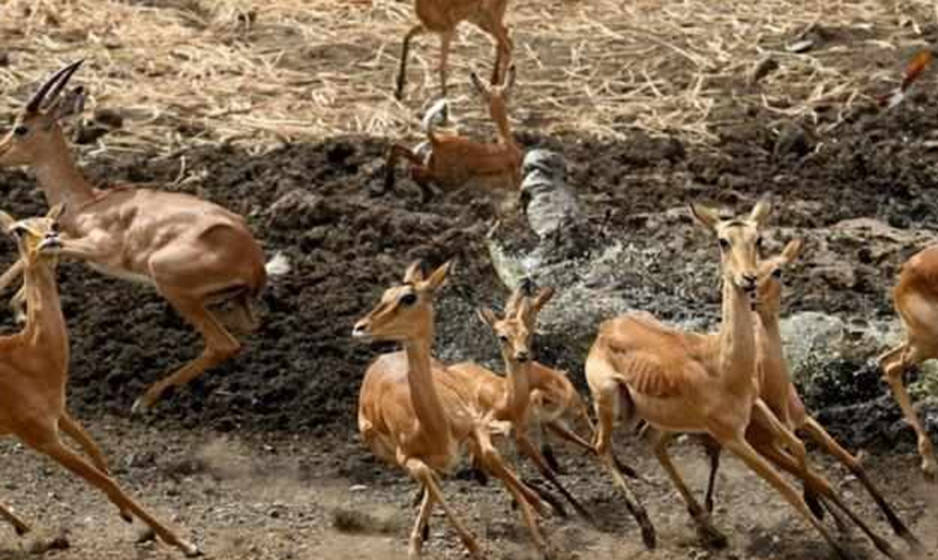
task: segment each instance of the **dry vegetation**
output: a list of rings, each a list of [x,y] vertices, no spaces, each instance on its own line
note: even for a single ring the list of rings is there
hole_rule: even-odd
[[[383,136],[415,135],[421,107],[437,93],[437,38],[428,35],[418,39],[406,102],[395,102],[391,88],[403,34],[413,20],[411,2],[386,0],[337,2],[320,0],[8,0],[1,5],[0,108],[8,116],[36,82],[67,61],[83,56],[89,60],[77,79],[90,87],[94,106],[119,110],[129,121],[123,130],[100,141],[99,150],[173,153],[192,144],[230,142],[261,150],[272,144],[344,134]],[[675,134],[692,144],[714,142],[713,126],[747,118],[745,107],[764,107],[781,118],[806,117],[832,127],[852,104],[867,103],[897,82],[903,59],[932,36],[938,13],[932,1],[835,1],[589,0],[571,1],[515,0],[509,10],[521,83],[512,116],[519,130],[537,129],[545,133],[583,133],[616,138],[638,129],[654,134]],[[479,129],[482,110],[469,93],[467,71],[490,66],[494,49],[482,33],[463,24],[451,58],[457,116],[466,128]],[[753,73],[770,57],[779,67],[754,81]],[[789,47],[806,37],[814,43],[803,53],[792,52]],[[868,59],[873,65],[856,64],[858,58]]]

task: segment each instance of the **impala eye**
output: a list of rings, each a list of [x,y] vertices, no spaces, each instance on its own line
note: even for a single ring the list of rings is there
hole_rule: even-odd
[[[772,275],[775,279],[780,279],[782,276],[782,270],[779,268],[775,268],[777,269],[773,270]]]
[[[24,125],[19,125],[15,127],[13,131],[15,135],[21,137],[26,135],[29,131],[28,127]]]
[[[507,336],[503,334],[498,336],[499,340],[503,343],[507,343],[509,340],[508,336]]]
[[[719,244],[722,250],[726,250],[730,248],[730,244],[728,240],[724,238],[720,238],[719,240]]]
[[[411,306],[417,302],[417,295],[413,293],[408,293],[401,296],[399,300],[400,303],[405,306]]]

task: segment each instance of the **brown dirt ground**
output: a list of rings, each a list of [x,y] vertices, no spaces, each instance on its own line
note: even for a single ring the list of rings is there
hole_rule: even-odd
[[[151,182],[199,194],[246,215],[269,254],[283,250],[293,260],[293,272],[272,282],[263,295],[265,321],[236,359],[163,401],[151,417],[130,422],[126,412],[146,385],[197,352],[195,336],[159,298],[145,289],[104,278],[74,263],[60,266],[64,308],[72,333],[73,356],[69,404],[103,444],[121,480],[157,512],[185,529],[215,558],[398,558],[404,553],[414,486],[402,475],[375,462],[354,435],[354,405],[363,368],[381,347],[356,346],[348,336],[351,325],[413,258],[458,259],[458,269],[439,305],[441,356],[492,360],[491,342],[470,315],[474,305],[499,301],[503,296],[481,241],[492,212],[466,193],[452,193],[420,206],[416,186],[402,178],[398,194],[375,195],[386,138],[348,136],[290,142],[270,151],[221,144],[195,145],[168,155],[154,145],[152,152],[104,153],[84,146],[81,157],[91,176],[102,182]],[[788,120],[768,108],[729,95],[707,114],[709,142],[621,129],[626,139],[599,140],[584,132],[546,138],[520,127],[518,138],[527,146],[543,145],[562,150],[591,225],[658,255],[653,270],[621,270],[609,284],[668,321],[702,316],[713,322],[719,309],[710,239],[688,233],[690,224],[662,227],[659,212],[704,199],[742,209],[766,191],[780,201],[772,223],[797,231],[828,227],[843,219],[867,216],[901,227],[934,227],[938,211],[934,142],[936,94],[923,86],[910,102],[888,116],[877,112],[867,97],[843,112],[834,101]],[[546,520],[545,527],[561,558],[734,558],[809,559],[830,557],[820,540],[760,483],[727,458],[716,522],[731,535],[731,547],[720,553],[699,546],[681,504],[644,447],[627,444],[619,451],[653,483],[636,485],[659,529],[660,552],[641,551],[634,525],[600,472],[582,457],[567,454],[569,487],[601,516],[599,531],[574,520]],[[0,449],[8,470],[3,499],[41,528],[67,528],[72,549],[47,553],[52,559],[169,558],[175,554],[163,546],[134,543],[134,530],[125,527],[108,504],[46,461],[10,442]],[[899,264],[915,247],[894,247],[882,261],[871,262],[851,239],[842,239],[835,247],[857,257],[857,282],[848,289],[829,284],[809,255],[791,274],[786,312],[808,308],[867,320],[891,315],[887,291]],[[874,446],[867,467],[934,552],[937,490],[920,482],[906,429]],[[446,482],[446,492],[497,558],[526,558],[532,547],[502,493],[464,480]],[[826,61],[842,71],[896,69],[899,53],[879,45],[875,24],[870,33],[831,32],[826,42],[837,55]],[[43,202],[25,172],[2,171],[5,210],[23,216],[45,211]],[[856,485],[838,466],[827,469],[836,484],[881,531],[887,531]],[[704,461],[697,447],[678,444],[674,453],[695,489],[703,487]],[[443,558],[462,557],[456,538],[436,518],[428,554]],[[544,344],[544,358],[570,370],[582,383],[581,357],[564,351],[551,336]],[[333,529],[337,510],[369,514],[358,533]],[[23,558],[26,542],[0,530],[0,558]],[[860,559],[874,556],[860,536],[845,538]],[[729,78],[711,87],[733,89],[742,83]],[[686,80],[686,67],[676,62],[673,75]]]

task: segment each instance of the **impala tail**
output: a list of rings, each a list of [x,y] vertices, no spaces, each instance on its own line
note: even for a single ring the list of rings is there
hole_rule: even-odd
[[[428,138],[431,142],[434,140],[435,127],[447,123],[449,119],[449,106],[448,102],[445,98],[437,101],[427,110],[422,120],[422,126]]]
[[[892,108],[898,105],[906,98],[907,90],[924,72],[931,64],[934,58],[934,53],[930,50],[922,50],[915,55],[910,61],[907,66],[903,80],[900,85],[891,95],[883,96],[879,99],[880,105],[888,108]]]

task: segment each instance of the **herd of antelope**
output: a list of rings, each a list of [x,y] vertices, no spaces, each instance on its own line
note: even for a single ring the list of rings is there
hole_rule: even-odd
[[[497,477],[515,503],[537,549],[546,557],[551,549],[537,523],[551,511],[564,516],[563,502],[546,489],[519,476],[498,448],[508,438],[584,519],[593,516],[560,482],[558,460],[543,439],[547,432],[587,451],[612,480],[649,550],[657,545],[654,524],[627,479],[639,476],[613,452],[613,430],[617,421],[641,432],[684,501],[702,539],[711,546],[725,546],[726,538],[712,523],[714,481],[724,447],[769,484],[825,539],[840,558],[851,557],[821,520],[827,511],[842,528],[850,520],[890,559],[904,556],[845,504],[831,483],[810,465],[799,430],[843,464],[863,484],[895,533],[914,551],[922,547],[866,473],[857,458],[836,442],[805,409],[789,375],[779,329],[782,272],[800,254],[801,240],[791,241],[779,255],[761,255],[762,232],[772,209],[763,199],[746,215],[729,219],[697,203],[689,207],[694,220],[716,240],[721,263],[722,321],[716,333],[695,333],[667,326],[648,313],[636,312],[602,322],[584,365],[595,418],[565,373],[535,361],[532,350],[538,314],[555,292],[526,280],[510,294],[501,315],[486,307],[477,313],[493,332],[504,362],[504,375],[470,362],[446,365],[432,356],[435,300],[452,271],[450,262],[428,270],[419,261],[408,266],[401,283],[385,290],[376,306],[355,323],[351,334],[358,339],[400,341],[404,350],[378,356],[365,371],[358,406],[358,425],[363,440],[378,457],[405,470],[421,487],[419,512],[409,537],[409,557],[420,557],[432,511],[438,505],[473,559],[486,554],[443,494],[439,477],[457,466],[466,451],[481,476]],[[81,60],[54,73],[33,93],[0,143],[0,165],[31,168],[51,210],[44,216],[18,220],[0,211],[0,224],[16,243],[19,258],[0,278],[0,288],[23,278],[11,305],[23,330],[0,339],[0,429],[48,456],[104,492],[128,522],[135,517],[145,522],[160,539],[193,557],[201,551],[151,515],[118,487],[98,446],[65,407],[70,342],[54,276],[60,257],[80,260],[106,274],[152,285],[204,338],[203,352],[150,387],[132,406],[136,414],[151,408],[169,386],[181,386],[236,354],[241,346],[234,334],[258,328],[255,302],[270,274],[287,273],[269,264],[242,216],[193,195],[127,186],[105,190],[94,189],[77,166],[63,134],[62,120],[82,111],[86,92],[81,86],[67,87]],[[445,188],[481,178],[488,189],[511,192],[519,187],[522,152],[509,131],[508,96],[516,77],[507,29],[502,22],[506,0],[442,3],[437,0],[416,0],[420,23],[406,34],[396,92],[403,95],[407,51],[411,37],[428,30],[442,35],[440,86],[446,91],[446,55],[457,23],[467,19],[494,36],[498,45],[491,86],[472,74],[472,83],[485,100],[498,127],[498,141],[488,144],[436,133],[431,117],[425,123],[428,144],[417,150],[392,145],[387,160],[387,187],[394,186],[394,164],[401,156],[412,162],[412,174],[428,197],[430,184]],[[883,375],[917,437],[923,474],[932,481],[938,472],[932,444],[917,417],[903,383],[903,372],[938,355],[938,244],[915,254],[902,268],[893,298],[907,336],[904,343],[880,356]],[[680,433],[699,433],[712,463],[703,507],[686,485],[668,453],[668,443]],[[0,514],[22,535],[31,526],[0,504]],[[60,430],[76,442],[87,459],[63,444]],[[803,483],[802,495],[779,472],[788,472]]]

